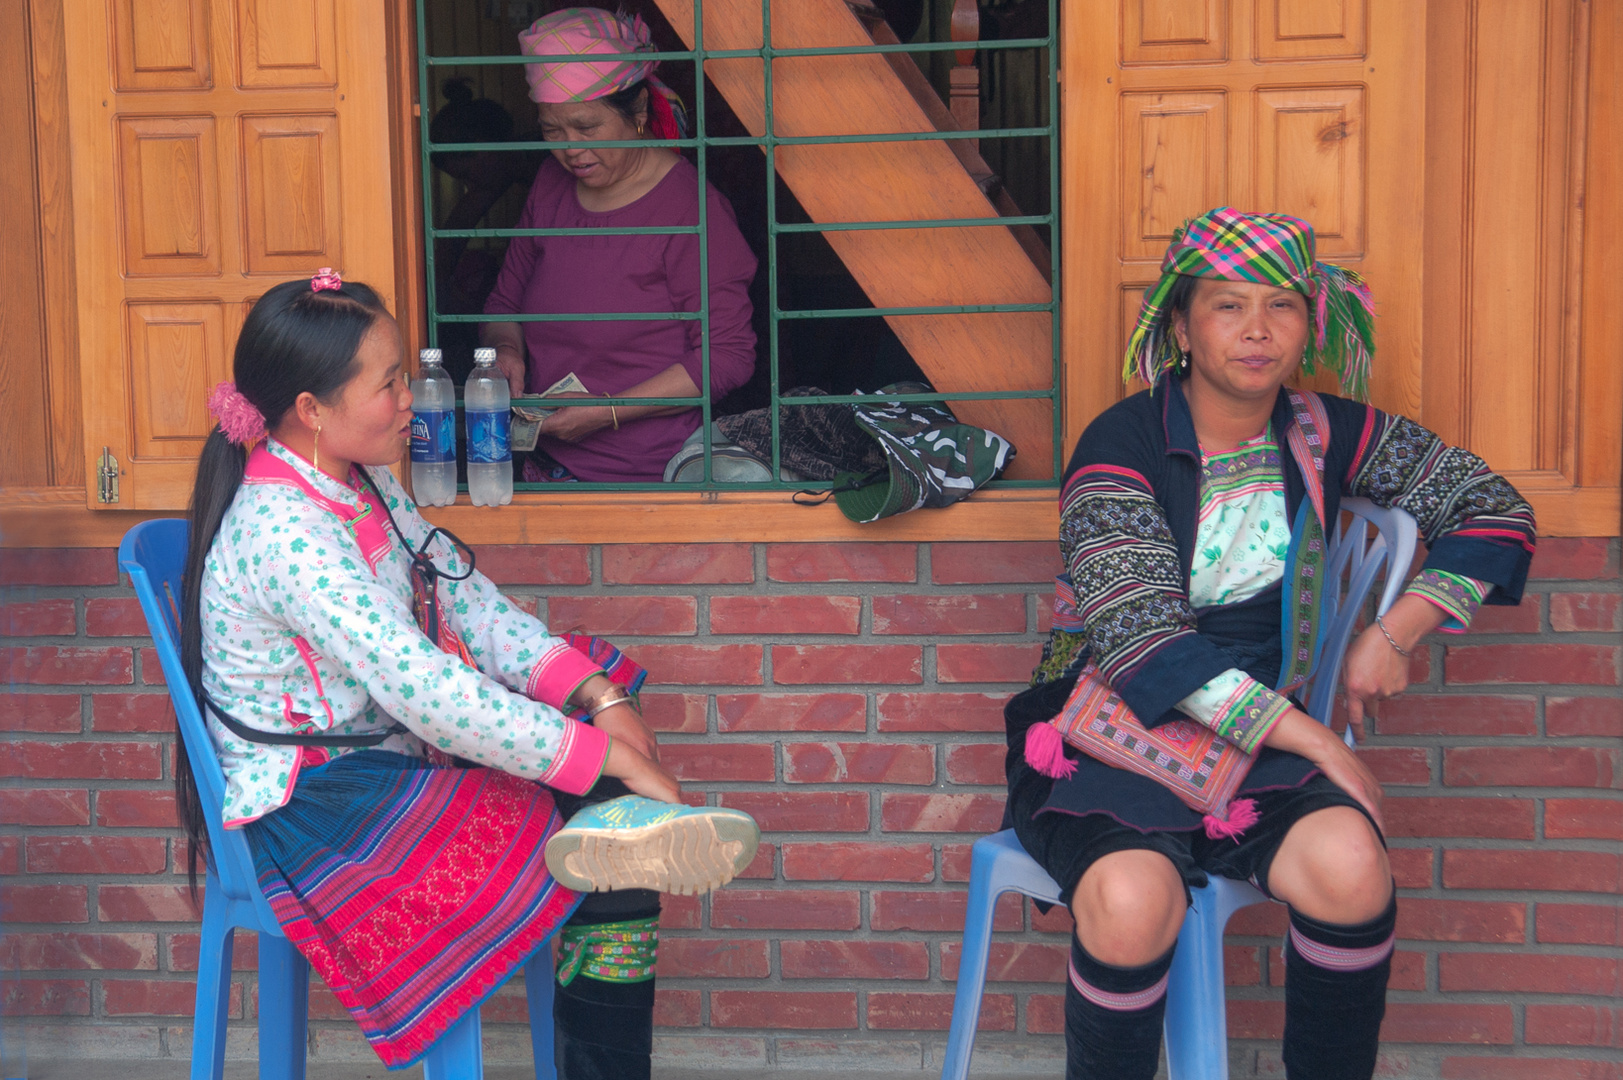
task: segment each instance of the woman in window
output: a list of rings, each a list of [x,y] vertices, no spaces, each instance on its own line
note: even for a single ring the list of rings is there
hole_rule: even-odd
[[[606,59],[580,62],[544,61],[526,65],[531,99],[539,104],[543,138],[562,142],[683,138],[686,118],[680,102],[652,73],[658,63],[635,58],[653,47],[644,21],[593,8],[570,8],[541,18],[519,37],[526,55],[596,55]],[[702,277],[699,236],[689,234],[523,237],[512,240],[497,285],[484,306],[487,314],[559,314],[700,311]],[[572,373],[586,389],[562,396],[699,397],[705,388],[701,321],[655,320],[500,322],[483,325],[483,342],[497,349],[497,362],[515,393],[542,393]],[[634,146],[558,149],[540,168],[517,227],[582,229],[698,225],[700,178],[694,165],[668,147]],[[701,423],[696,405],[599,405],[560,408],[543,421],[536,455],[525,464],[526,480],[659,481],[667,462]],[[748,290],[757,265],[725,197],[705,183],[709,302],[709,395],[714,401],[748,381],[756,359]]]
[[[1533,511],[1511,486],[1469,452],[1447,446],[1420,425],[1351,400],[1286,388],[1294,373],[1328,366],[1352,394],[1363,394],[1373,350],[1372,303],[1357,275],[1314,261],[1312,226],[1296,218],[1218,208],[1176,231],[1129,345],[1126,370],[1152,386],[1098,416],[1080,438],[1062,487],[1060,541],[1064,565],[1053,633],[1031,687],[1007,704],[1009,814],[1021,843],[1061,886],[1076,923],[1066,997],[1068,1078],[1150,1078],[1156,1070],[1170,961],[1190,894],[1212,874],[1251,880],[1290,908],[1283,1057],[1288,1077],[1321,1080],[1372,1076],[1394,936],[1396,901],[1380,828],[1380,786],[1363,761],[1290,699],[1315,664],[1325,538],[1346,495],[1412,513],[1430,550],[1424,567],[1392,609],[1353,642],[1344,668],[1349,714],[1359,724],[1368,704],[1404,690],[1412,651],[1432,629],[1463,630],[1480,603],[1518,603],[1534,543]],[[1116,694],[1146,728],[1189,717],[1255,757],[1225,815],[1204,818],[1162,784],[1063,747],[1052,725],[1073,695],[1102,686]]]
[[[739,811],[687,808],[634,704],[642,672],[604,641],[554,635],[475,570],[471,551],[425,522],[386,467],[400,459],[412,414],[398,329],[373,290],[326,273],[270,288],[248,313],[234,353],[235,384],[221,384],[209,402],[220,422],[203,449],[193,496],[181,649],[192,689],[202,703],[225,776],[224,826],[244,829],[261,886],[286,934],[355,1017],[387,1066],[408,1065],[512,973],[564,922],[555,1013],[560,1074],[570,1079],[649,1076],[659,891],[703,892],[732,878],[753,853],[758,833]],[[178,802],[194,856],[205,839],[203,812],[183,756],[176,765]]]

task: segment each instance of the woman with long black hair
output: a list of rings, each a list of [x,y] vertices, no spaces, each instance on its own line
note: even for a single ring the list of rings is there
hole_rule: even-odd
[[[412,412],[398,329],[373,290],[326,272],[271,288],[249,312],[235,350],[235,384],[220,384],[209,403],[220,423],[206,441],[194,487],[182,630],[182,662],[204,710],[226,778],[224,824],[245,830],[261,885],[286,933],[356,1019],[386,1065],[408,1065],[536,951],[566,919],[555,1011],[559,1072],[568,1078],[648,1076],[659,891],[702,892],[728,881],[752,856],[759,833],[746,814],[678,805],[680,785],[658,762],[658,744],[635,708],[643,672],[602,640],[555,636],[474,569],[472,554],[447,532],[429,527],[386,467],[401,458]],[[197,792],[182,757],[177,779],[180,811],[194,854],[205,838]],[[675,844],[693,857],[676,864],[663,854]]]

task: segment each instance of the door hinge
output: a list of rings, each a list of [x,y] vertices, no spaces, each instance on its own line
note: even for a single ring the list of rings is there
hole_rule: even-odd
[[[115,503],[119,501],[119,465],[107,446],[104,446],[97,466],[97,496],[100,503]]]

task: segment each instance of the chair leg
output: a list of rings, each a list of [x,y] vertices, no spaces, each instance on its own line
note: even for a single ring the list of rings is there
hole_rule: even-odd
[[[472,1009],[446,1033],[435,1047],[423,1059],[423,1080],[482,1080],[483,1073],[480,1011]]]
[[[953,1012],[942,1070],[942,1080],[965,1080],[968,1074],[986,975],[994,910],[998,895],[993,892],[989,873],[982,873],[982,866],[972,864],[972,873]]]
[[[1248,883],[1216,878],[1208,886],[1193,891],[1193,902],[1181,928],[1170,974],[1164,1030],[1170,1080],[1228,1080],[1226,1001],[1223,961],[1223,941],[1227,923],[1235,911],[1267,899]]]
[[[233,951],[234,929],[227,923],[226,912],[228,905],[218,881],[210,873],[206,885],[200,937],[190,1080],[218,1080],[222,1077],[226,1038],[227,1011]]]
[[[286,938],[261,931],[258,944],[260,1080],[305,1080],[308,1024],[309,964]]]
[[[1216,891],[1211,886],[1194,892],[1194,900],[1179,936],[1170,974],[1164,1031],[1170,1080],[1228,1080],[1226,1009],[1223,975],[1222,948],[1224,924]]]
[[[553,1007],[555,985],[550,940],[525,963],[524,976],[536,1080],[556,1080]]]

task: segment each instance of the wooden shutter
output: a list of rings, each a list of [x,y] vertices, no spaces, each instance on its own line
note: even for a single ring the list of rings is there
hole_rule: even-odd
[[[212,424],[204,402],[214,383],[229,378],[236,334],[253,299],[278,282],[327,266],[375,286],[392,308],[394,282],[384,3],[374,0],[66,0],[66,19],[88,503],[127,509],[180,509],[188,502],[197,455]],[[117,502],[99,502],[96,475],[104,446],[119,465]]]
[[[1619,481],[1623,474],[1623,319],[1620,315],[1619,242],[1622,219],[1619,63],[1623,53],[1623,6],[1568,0],[1504,4],[1472,0],[1435,0],[1427,6],[1432,33],[1428,49],[1425,421],[1445,438],[1474,450],[1507,476],[1534,504],[1541,534],[1616,536],[1620,517]]]
[[[1369,278],[1381,308],[1373,396],[1382,406],[1418,416],[1421,403],[1420,307],[1424,145],[1425,5],[1396,0],[1125,0],[1108,4],[1067,4],[1063,85],[1067,168],[1065,310],[1068,438],[1126,391],[1120,378],[1122,355],[1146,286],[1154,282],[1171,232],[1187,218],[1219,205],[1296,214],[1315,224],[1320,257],[1357,270]],[[1334,377],[1313,384],[1333,390]]]
[[[1615,535],[1618,531],[1623,351],[1615,273],[1623,156],[1615,132],[1622,106],[1618,7],[1571,0],[1501,3],[1477,0],[1130,0],[1093,4],[1073,1],[1065,5],[1063,86],[1066,180],[1064,198],[1067,443],[1094,415],[1127,392],[1119,379],[1122,350],[1172,230],[1187,217],[1221,204],[1300,215],[1316,225],[1321,258],[1357,269],[1370,281],[1379,309],[1372,401],[1422,421],[1450,441],[1479,453],[1530,497],[1545,535]],[[1334,378],[1319,377],[1310,385],[1334,390]]]

